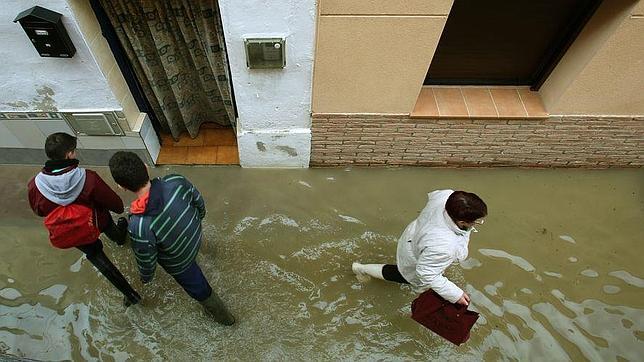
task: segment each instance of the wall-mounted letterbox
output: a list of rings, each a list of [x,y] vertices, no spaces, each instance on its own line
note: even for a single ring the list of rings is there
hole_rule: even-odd
[[[244,38],[247,66],[252,69],[281,68],[285,68],[285,39],[281,38]]]
[[[20,13],[14,20],[14,22],[19,22],[41,57],[57,57],[70,58],[75,54],[76,50],[62,22],[62,14],[37,6],[35,6]]]

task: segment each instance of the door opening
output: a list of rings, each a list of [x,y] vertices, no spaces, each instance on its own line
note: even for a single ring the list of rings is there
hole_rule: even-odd
[[[424,85],[530,85],[532,90],[538,90],[600,4],[602,0],[546,0],[542,1],[524,0],[497,0],[483,1],[455,0],[425,80]]]

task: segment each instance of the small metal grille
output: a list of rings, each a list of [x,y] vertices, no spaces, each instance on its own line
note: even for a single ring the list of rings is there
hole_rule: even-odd
[[[122,135],[124,134],[113,113],[65,113],[64,117],[71,128],[75,131],[77,135],[99,136],[116,135]]]

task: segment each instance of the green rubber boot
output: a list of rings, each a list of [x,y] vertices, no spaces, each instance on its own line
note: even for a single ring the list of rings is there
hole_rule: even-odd
[[[214,290],[211,295],[204,301],[200,302],[208,314],[209,314],[219,323],[227,326],[231,326],[235,323],[235,319],[233,315],[228,311],[223,302],[217,295]]]

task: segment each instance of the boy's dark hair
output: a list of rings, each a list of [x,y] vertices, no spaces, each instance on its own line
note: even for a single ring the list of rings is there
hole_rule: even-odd
[[[129,191],[136,192],[146,185],[149,180],[149,176],[145,165],[138,155],[132,152],[118,151],[109,159],[109,166],[111,174],[115,182]]]
[[[445,208],[449,216],[455,221],[463,221],[471,223],[478,219],[487,216],[487,206],[476,194],[463,191],[455,191],[448,197]]]
[[[50,135],[46,138],[45,145],[45,152],[49,160],[63,160],[66,158],[66,154],[75,150],[77,146],[77,141],[76,137],[75,137],[63,132],[58,132]]]

